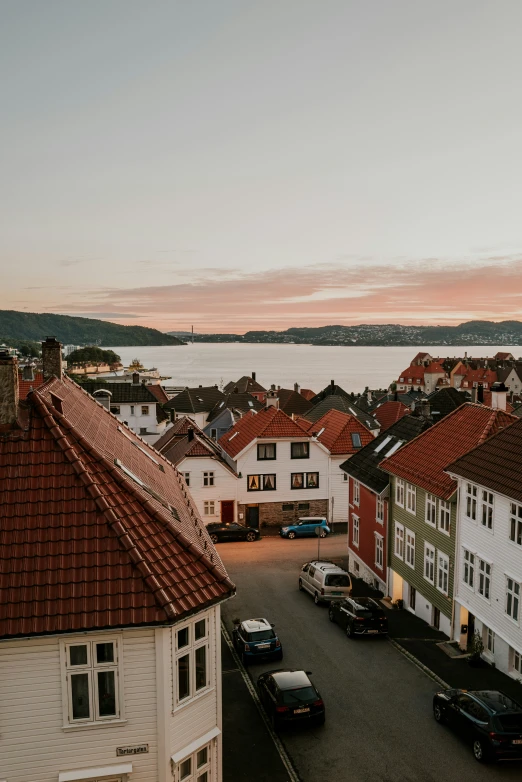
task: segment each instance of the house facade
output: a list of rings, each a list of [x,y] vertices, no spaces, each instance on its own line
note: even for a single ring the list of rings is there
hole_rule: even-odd
[[[151,388],[143,383],[106,383],[102,381],[85,381],[81,387],[114,415],[119,421],[123,422],[134,432],[151,445],[158,440],[168,424],[168,416],[164,413],[156,396],[152,393]]]
[[[44,383],[23,401],[19,401],[16,360],[0,354],[0,499],[3,514],[0,529],[0,735],[0,779],[10,782],[177,782],[181,779],[208,782],[221,779],[220,605],[235,592],[183,482],[174,467],[61,372],[61,346],[57,343],[44,349]]]
[[[502,671],[522,681],[522,484],[518,477],[522,474],[522,424],[520,420],[502,431],[448,467],[448,473],[458,481],[460,499],[455,571],[455,622],[453,638],[465,649],[476,630],[481,635],[484,646],[484,657]]]

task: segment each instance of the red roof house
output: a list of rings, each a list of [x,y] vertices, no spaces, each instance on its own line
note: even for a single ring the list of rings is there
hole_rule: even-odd
[[[332,455],[342,455],[355,453],[363,447],[374,440],[374,435],[359,422],[354,416],[332,409],[315,422],[310,422],[305,419],[299,419],[300,424],[306,426],[306,430],[328,449]]]
[[[399,401],[390,400],[378,405],[373,412],[373,415],[379,423],[381,427],[381,433],[399,420],[405,415],[410,414],[410,409],[406,405]]]
[[[220,438],[219,444],[233,459],[248,445],[256,438],[270,439],[275,438],[305,438],[309,437],[306,431],[286,414],[275,406],[271,406],[262,410],[255,414],[247,414],[237,422],[233,428]]]

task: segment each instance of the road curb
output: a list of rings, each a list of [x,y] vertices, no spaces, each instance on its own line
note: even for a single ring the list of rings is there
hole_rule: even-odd
[[[388,642],[427,676],[444,688],[449,689],[450,685],[417,659],[414,655],[409,652],[396,641],[388,636]]]
[[[221,632],[242,677],[253,700],[273,741],[279,755],[288,774],[288,782],[302,782],[286,749],[278,736],[273,729],[271,724],[263,708],[256,690],[232,643],[229,633],[223,621],[221,621]]]

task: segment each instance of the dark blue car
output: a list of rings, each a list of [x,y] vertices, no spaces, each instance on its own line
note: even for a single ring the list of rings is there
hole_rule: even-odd
[[[233,631],[233,644],[244,665],[250,662],[263,662],[269,660],[283,660],[283,651],[281,643],[274,630],[274,626],[263,618],[244,620],[236,625]]]
[[[286,538],[293,539],[297,537],[316,536],[316,528],[320,527],[320,537],[325,537],[331,532],[325,517],[304,517],[299,519],[296,523],[284,527],[280,529],[280,536]]]

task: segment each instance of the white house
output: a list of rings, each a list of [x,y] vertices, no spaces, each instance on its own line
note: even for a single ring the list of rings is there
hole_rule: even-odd
[[[196,388],[186,388],[169,400],[165,407],[171,417],[172,420],[187,416],[201,429],[205,427],[209,414],[220,402],[225,400],[225,395],[215,386],[206,387],[200,386]]]
[[[475,630],[481,634],[484,645],[484,655],[500,670],[522,680],[522,481],[522,420],[518,420],[448,467],[447,471],[459,482],[459,503],[456,547],[455,603],[454,637],[464,648]]]
[[[44,351],[44,383],[19,404],[16,359],[0,354],[0,460],[2,521],[0,535],[0,780],[15,782],[210,782],[221,780],[220,604],[235,593],[182,479],[173,466],[59,371],[50,378]],[[53,355],[54,367],[60,367],[61,345],[55,341],[60,356]]]
[[[217,443],[202,432],[189,417],[177,419],[154,446],[175,465],[183,477],[200,515],[205,523],[216,522],[227,523],[237,521],[237,502],[238,480],[235,463]]]

